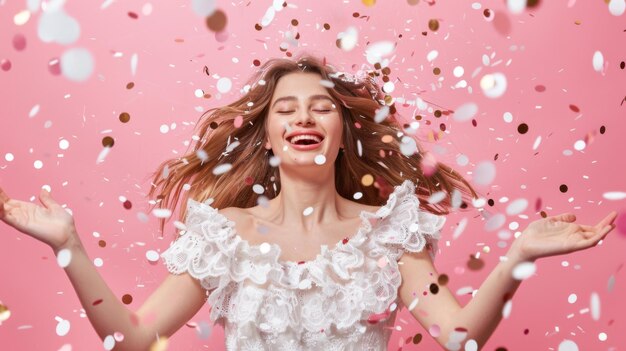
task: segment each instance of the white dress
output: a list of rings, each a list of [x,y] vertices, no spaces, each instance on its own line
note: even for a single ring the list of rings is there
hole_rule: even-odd
[[[189,199],[187,205],[186,230],[161,256],[171,274],[187,273],[199,280],[209,295],[207,301],[211,307],[210,319],[224,327],[227,350],[386,350],[397,312],[402,304],[398,294],[401,278],[397,262],[405,251],[417,252],[427,248],[434,260],[441,229],[447,219],[419,209],[419,200],[415,194],[415,183],[407,179],[400,185],[396,186],[385,204],[375,212],[361,211],[362,224],[356,234],[339,242],[330,249],[324,244],[315,259],[305,262],[279,261],[281,250],[277,244],[270,244],[269,251],[261,249],[261,245],[251,245],[236,233],[234,223],[207,204]]]

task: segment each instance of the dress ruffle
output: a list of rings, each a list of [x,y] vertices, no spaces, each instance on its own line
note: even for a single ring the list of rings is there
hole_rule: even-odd
[[[375,212],[361,211],[360,216],[362,223],[356,234],[345,243],[341,242],[329,249],[325,244],[316,258],[303,264],[279,260],[281,251],[279,245],[271,244],[268,252],[263,253],[258,245],[251,245],[236,233],[235,224],[208,204],[188,199],[184,233],[161,255],[169,271],[174,274],[188,273],[199,281],[209,293],[208,302],[211,306],[211,320],[216,321],[222,318],[238,325],[253,323],[264,333],[280,333],[289,328],[296,332],[317,332],[334,326],[338,329],[350,328],[371,315],[385,312],[396,299],[401,280],[397,262],[404,251],[417,252],[423,250],[427,242],[435,246],[446,218],[420,210],[413,181],[406,180],[400,185],[396,186],[385,204]]]

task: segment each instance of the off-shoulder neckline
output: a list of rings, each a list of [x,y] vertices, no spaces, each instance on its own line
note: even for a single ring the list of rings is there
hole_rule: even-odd
[[[333,253],[340,249],[340,245],[351,245],[354,241],[359,239],[372,230],[368,219],[373,217],[381,219],[389,215],[391,211],[384,213],[385,209],[389,207],[391,203],[403,189],[408,187],[414,194],[414,185],[411,180],[406,179],[399,185],[394,186],[394,190],[389,195],[385,203],[377,208],[375,211],[361,210],[359,216],[361,221],[355,234],[348,237],[348,241],[344,244],[343,239],[334,244],[330,249],[327,245],[321,245],[315,258],[304,261],[281,260],[282,249],[279,244],[267,242],[270,246],[270,252],[275,252],[276,261],[279,266],[285,268],[301,267],[304,268],[310,265],[318,262],[324,258],[324,253],[327,252]],[[236,240],[242,242],[247,249],[251,249],[256,252],[260,252],[260,246],[263,244],[253,245],[247,240],[243,238],[235,229],[235,222],[229,219],[228,217],[216,210],[216,215],[221,216],[224,221],[229,225]]]

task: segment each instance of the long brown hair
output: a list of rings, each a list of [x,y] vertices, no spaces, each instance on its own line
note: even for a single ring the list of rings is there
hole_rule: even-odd
[[[467,199],[479,197],[473,187],[459,174],[445,164],[434,161],[431,165],[432,172],[424,172],[425,163],[431,160],[414,135],[405,134],[392,98],[381,90],[375,79],[381,72],[386,75],[388,70],[377,64],[366,79],[351,80],[321,59],[305,54],[296,59],[273,58],[262,64],[247,82],[242,97],[227,105],[210,109],[201,116],[197,125],[198,137],[192,151],[180,157],[164,161],[151,176],[154,180],[148,197],[158,193],[155,204],[174,212],[182,192],[184,205],[189,198],[201,202],[213,197],[213,208],[235,207],[246,208],[255,206],[259,195],[252,191],[252,184],[261,184],[265,189],[264,195],[273,199],[280,191],[279,169],[270,165],[269,159],[272,154],[262,147],[266,137],[265,127],[270,103],[276,85],[281,77],[294,72],[312,72],[321,75],[323,80],[334,83],[333,87],[326,88],[331,97],[339,103],[343,120],[343,139],[344,151],[339,153],[335,163],[335,184],[337,193],[350,200],[355,192],[364,194],[357,202],[364,204],[382,206],[395,186],[408,179],[416,183],[416,194],[420,200],[420,208],[435,214],[449,214],[452,207],[452,193],[457,189],[461,208],[467,208]],[[400,152],[400,134],[415,139],[417,151],[409,157]],[[445,199],[431,205],[427,200],[433,193],[444,190]],[[374,117],[379,109],[388,105],[389,115],[378,123]],[[215,167],[228,164],[232,167],[225,173],[214,174]],[[363,184],[362,180],[367,174],[374,178],[373,184]],[[182,206],[179,218],[182,223],[186,214],[186,206]],[[241,115],[244,122],[237,128],[234,120]],[[362,153],[360,157],[356,141],[360,141]],[[161,218],[161,233],[166,220]]]

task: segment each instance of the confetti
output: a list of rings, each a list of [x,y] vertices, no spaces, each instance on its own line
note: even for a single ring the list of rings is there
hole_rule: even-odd
[[[501,73],[486,74],[480,81],[480,85],[485,96],[492,98],[496,98],[500,97],[505,93],[507,86],[507,80],[505,75]]]
[[[577,351],[579,350],[577,344],[573,341],[565,339],[560,343],[558,347],[558,351]]]
[[[601,72],[603,68],[604,64],[604,59],[603,54],[599,51],[595,51],[593,57],[592,62],[594,70],[598,72]]]
[[[305,216],[308,216],[313,213],[314,209],[315,208],[308,206],[310,207],[305,208],[303,212],[304,217]]]
[[[326,163],[326,157],[324,155],[320,154],[318,155],[316,155],[314,159],[315,164],[320,165],[322,165]]]
[[[513,269],[512,274],[513,278],[517,280],[524,280],[530,278],[536,271],[536,267],[535,263],[531,262],[524,262],[517,264]]]
[[[453,118],[455,121],[462,122],[470,120],[475,116],[478,110],[478,106],[474,103],[467,103],[463,105],[462,105],[456,109],[454,113]]]
[[[609,12],[614,16],[620,16],[625,13],[626,7],[626,1],[624,0],[610,0],[608,8],[609,8]]]
[[[626,199],[626,192],[620,191],[612,191],[608,192],[604,192],[602,195],[603,198],[608,200],[612,200],[614,201]]]
[[[90,77],[94,69],[94,58],[88,50],[80,48],[74,48],[68,50],[63,53],[60,59],[61,73],[67,78],[73,81],[78,81],[76,82],[84,81]]]
[[[115,340],[113,336],[112,335],[108,335],[104,338],[103,342],[103,346],[105,350],[111,350],[114,348],[115,344]]]
[[[159,253],[154,250],[148,250],[146,253],[146,259],[151,262],[158,262],[159,260]]]
[[[68,334],[70,330],[70,322],[67,320],[62,319],[62,318],[57,316],[55,319],[58,322],[56,326],[56,334],[59,336],[64,336]]]
[[[496,174],[496,167],[492,162],[488,161],[479,162],[474,170],[473,176],[473,180],[476,184],[483,185],[488,185],[492,183],[495,178]]]
[[[215,11],[217,7],[216,6],[216,0],[192,0],[192,8],[193,10],[198,16],[205,17],[212,15]]]
[[[57,254],[57,263],[59,267],[64,268],[68,266],[70,264],[72,256],[71,251],[68,249],[61,249]]]
[[[600,317],[600,300],[599,296],[596,292],[592,292],[590,300],[590,306],[592,319],[597,321]]]

